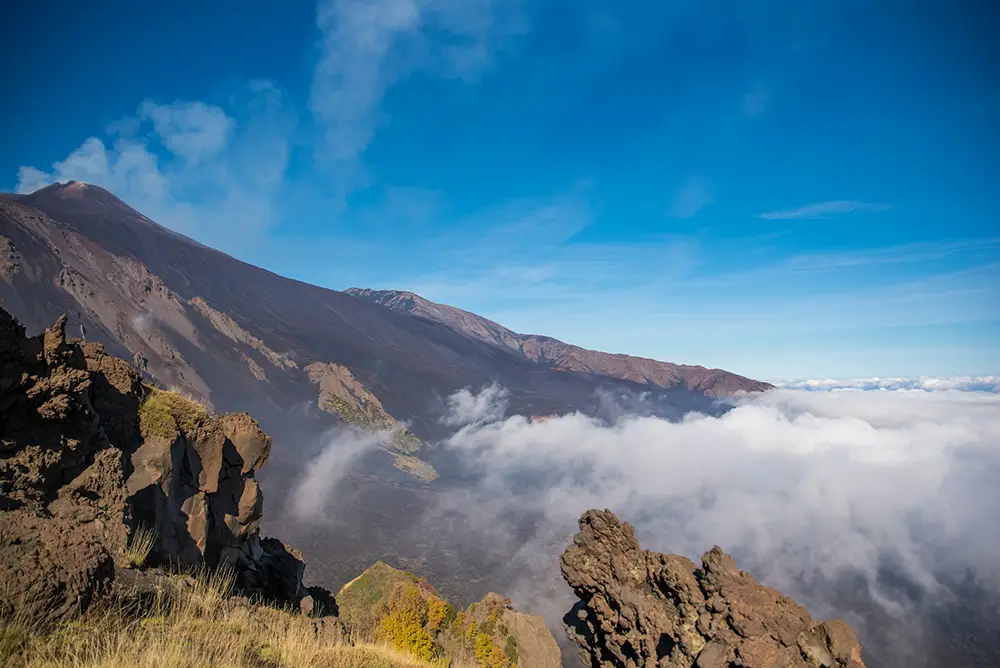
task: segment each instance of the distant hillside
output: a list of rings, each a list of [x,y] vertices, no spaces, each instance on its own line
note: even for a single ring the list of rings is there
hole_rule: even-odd
[[[392,290],[374,290],[363,288],[348,288],[347,293],[393,310],[440,323],[476,341],[514,351],[526,359],[556,370],[594,374],[662,388],[684,388],[717,397],[730,395],[740,391],[754,392],[772,389],[772,385],[719,369],[711,369],[700,366],[676,364],[621,354],[610,354],[578,347],[547,336],[520,334],[486,318],[451,306],[435,303],[411,292]]]

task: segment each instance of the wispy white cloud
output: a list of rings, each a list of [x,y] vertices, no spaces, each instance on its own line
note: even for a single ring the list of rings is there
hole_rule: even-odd
[[[705,178],[699,175],[689,176],[675,193],[670,204],[667,215],[672,218],[686,219],[694,216],[713,201],[714,197],[711,186]]]
[[[743,96],[741,110],[744,116],[748,118],[755,118],[762,115],[766,112],[769,99],[769,92],[763,85],[757,85]]]
[[[525,24],[519,1],[485,0],[320,0],[317,11],[317,24],[321,33],[319,59],[314,70],[310,108],[324,135],[325,141],[319,152],[320,162],[334,169],[341,189],[349,190],[367,182],[360,158],[385,116],[380,104],[387,91],[396,83],[418,69],[446,77],[472,81],[493,64],[496,54],[506,46],[508,39],[524,32]]]
[[[812,204],[791,209],[779,210],[757,214],[757,218],[771,220],[823,219],[840,214],[856,212],[874,212],[885,211],[891,208],[888,204],[853,200],[838,200]]]
[[[508,392],[496,383],[474,392],[471,388],[464,388],[447,397],[447,410],[440,420],[445,425],[461,427],[495,421],[502,418],[506,410]]]
[[[144,101],[135,114],[110,125],[107,138],[89,137],[63,160],[53,163],[49,171],[26,165],[19,168],[16,192],[27,193],[54,182],[77,180],[104,187],[153,220],[210,245],[229,249],[262,233],[277,221],[279,200],[283,192],[295,120],[277,87],[266,81],[251,81],[234,94],[227,109],[197,101],[175,101],[164,105],[151,100]]]
[[[335,429],[325,435],[326,444],[322,451],[309,461],[295,487],[286,499],[287,509],[291,516],[299,520],[313,522],[323,519],[328,521],[338,519],[330,515],[328,503],[336,491],[339,484],[361,457],[379,450],[384,434],[365,432],[353,429]]]
[[[138,116],[140,120],[151,120],[155,132],[162,140],[165,146],[171,153],[192,163],[197,163],[218,154],[225,149],[235,122],[219,107],[201,102],[190,102],[178,101],[164,105],[147,100],[139,108]]]
[[[790,257],[787,262],[787,268],[797,270],[818,270],[841,269],[868,265],[874,265],[892,263],[923,262],[943,259],[957,255],[1000,249],[1000,237],[984,237],[947,241],[913,243],[871,248],[863,248],[851,251],[804,254]]]

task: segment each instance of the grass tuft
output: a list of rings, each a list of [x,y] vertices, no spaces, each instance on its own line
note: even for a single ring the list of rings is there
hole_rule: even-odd
[[[211,416],[207,407],[199,401],[178,392],[149,388],[149,391],[139,410],[140,430],[144,437],[155,435],[170,439],[180,434],[191,435],[197,432]]]
[[[144,566],[155,544],[157,537],[154,530],[140,526],[132,535],[129,540],[126,548],[124,554],[130,566],[134,568],[138,568]]]

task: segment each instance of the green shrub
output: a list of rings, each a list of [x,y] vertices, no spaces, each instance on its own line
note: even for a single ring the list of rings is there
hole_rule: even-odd
[[[504,652],[513,667],[517,665],[517,644],[514,636],[508,636],[505,643]]]

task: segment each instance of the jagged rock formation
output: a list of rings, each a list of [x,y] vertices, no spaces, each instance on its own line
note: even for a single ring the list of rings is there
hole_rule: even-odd
[[[776,591],[758,584],[749,573],[739,570],[734,560],[717,547],[703,555],[701,568],[685,557],[641,550],[630,524],[619,521],[611,511],[588,510],[580,519],[580,531],[561,557],[563,576],[581,600],[565,618],[568,634],[582,647],[585,660],[593,667],[617,667],[726,668],[739,666],[747,668],[863,668],[860,645],[850,626],[839,620],[817,623],[805,608]]]
[[[26,339],[23,328],[5,311],[0,310],[0,510],[4,511],[0,531],[0,607],[14,607],[35,618],[46,620],[59,619],[87,606],[98,592],[113,579],[116,556],[122,553],[132,521],[126,498],[123,447],[137,424],[127,413],[130,402],[136,409],[135,387],[125,365],[104,358],[99,346],[79,346],[66,343],[64,317],[38,337]],[[126,413],[102,418],[100,409],[126,408]]]
[[[81,612],[114,579],[116,570],[126,566],[125,547],[139,525],[156,531],[152,560],[183,566],[233,564],[243,592],[294,606],[311,593],[302,586],[303,561],[275,539],[260,539],[258,528],[263,501],[253,472],[267,460],[270,441],[247,414],[214,416],[196,402],[172,393],[146,388],[130,364],[106,354],[101,344],[67,340],[65,316],[38,337],[26,338],[24,328],[0,308],[0,554],[0,603],[34,618],[56,620]]]

